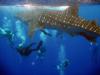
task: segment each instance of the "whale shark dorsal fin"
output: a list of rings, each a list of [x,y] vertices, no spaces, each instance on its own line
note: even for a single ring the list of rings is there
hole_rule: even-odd
[[[79,1],[77,0],[73,1],[75,0],[71,0],[69,1],[68,2],[69,7],[70,6],[68,10],[68,14],[75,16],[78,16],[79,6]]]
[[[70,7],[70,14],[74,16],[78,16],[78,8],[76,7],[72,7],[74,6]]]
[[[94,19],[92,22],[91,20],[91,24],[96,25],[97,25],[96,21]]]

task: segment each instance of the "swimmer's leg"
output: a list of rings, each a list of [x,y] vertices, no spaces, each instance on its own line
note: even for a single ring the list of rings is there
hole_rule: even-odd
[[[42,40],[40,41],[39,42],[36,48],[38,51],[43,45],[43,41]]]
[[[32,49],[34,51],[39,51],[43,45],[43,41],[39,41],[39,42],[36,48]],[[35,43],[29,44],[31,45],[27,48],[31,48],[31,46]]]

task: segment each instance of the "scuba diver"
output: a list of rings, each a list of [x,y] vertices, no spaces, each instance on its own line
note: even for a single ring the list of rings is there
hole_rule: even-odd
[[[61,63],[57,65],[57,69],[59,70],[63,70],[62,71],[66,69],[67,68],[69,64],[69,60],[67,59],[65,59],[65,60],[61,62]]]
[[[26,47],[20,47],[16,48],[20,55],[23,56],[29,56],[33,51],[38,53],[38,56],[42,56],[42,55],[45,51],[45,47],[43,50],[43,41],[41,41],[39,42],[37,47],[33,49],[32,46],[36,43],[32,43]]]

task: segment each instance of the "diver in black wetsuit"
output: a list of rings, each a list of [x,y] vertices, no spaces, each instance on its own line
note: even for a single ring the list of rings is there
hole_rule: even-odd
[[[26,47],[22,47],[22,46],[15,49],[17,49],[17,53],[18,51],[20,55],[23,56],[27,56],[31,54],[33,50],[32,48],[31,50],[31,48],[33,44],[34,43],[31,44]]]
[[[37,44],[39,45],[34,49],[30,48],[36,43],[33,43],[29,45],[26,47],[22,47],[16,48],[17,50],[20,54],[20,55],[24,56],[28,56],[34,51],[36,51],[37,52],[39,56],[43,54],[45,52],[45,48],[43,51],[42,47],[43,49],[43,41],[41,41]]]

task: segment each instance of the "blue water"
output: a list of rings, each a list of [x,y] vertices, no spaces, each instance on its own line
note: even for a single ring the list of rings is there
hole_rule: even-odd
[[[0,75],[100,75],[100,41],[100,37],[99,37],[96,39],[98,44],[97,46],[93,44],[92,44],[87,40],[83,37],[82,36],[78,36],[72,37],[66,33],[64,33],[60,36],[63,36],[63,38],[55,36],[54,30],[49,30],[49,32],[51,32],[53,36],[54,37],[49,37],[44,35],[39,31],[37,31],[32,39],[33,41],[37,42],[42,39],[45,43],[44,44],[47,51],[46,52],[43,59],[39,60],[36,59],[36,54],[33,52],[30,56],[26,57],[22,57],[15,49],[10,46],[9,40],[5,37],[0,36]],[[81,5],[80,8],[79,14],[80,16],[89,20],[96,20],[99,25],[100,25],[100,5]],[[2,24],[6,23],[6,24],[10,23],[6,21],[4,22],[4,16],[8,17],[11,21],[11,26],[10,28],[16,33],[15,29],[14,28],[15,23],[17,20],[17,19],[12,17],[9,13],[5,12],[1,11],[3,12],[0,12],[0,23],[2,28]],[[64,71],[64,73],[61,73],[57,68],[57,64],[59,64],[59,61],[63,59],[63,58],[67,58],[69,60],[69,64],[67,68]],[[27,25],[26,27],[25,23],[21,22],[21,24],[24,28],[22,33],[21,35],[25,36],[25,44],[29,43],[30,41],[29,37],[27,37]],[[97,58],[98,60],[96,64],[93,58],[93,51],[94,49],[98,49],[97,56]],[[14,43],[16,45],[18,45],[22,39],[16,35]],[[58,57],[61,56],[63,57]]]

